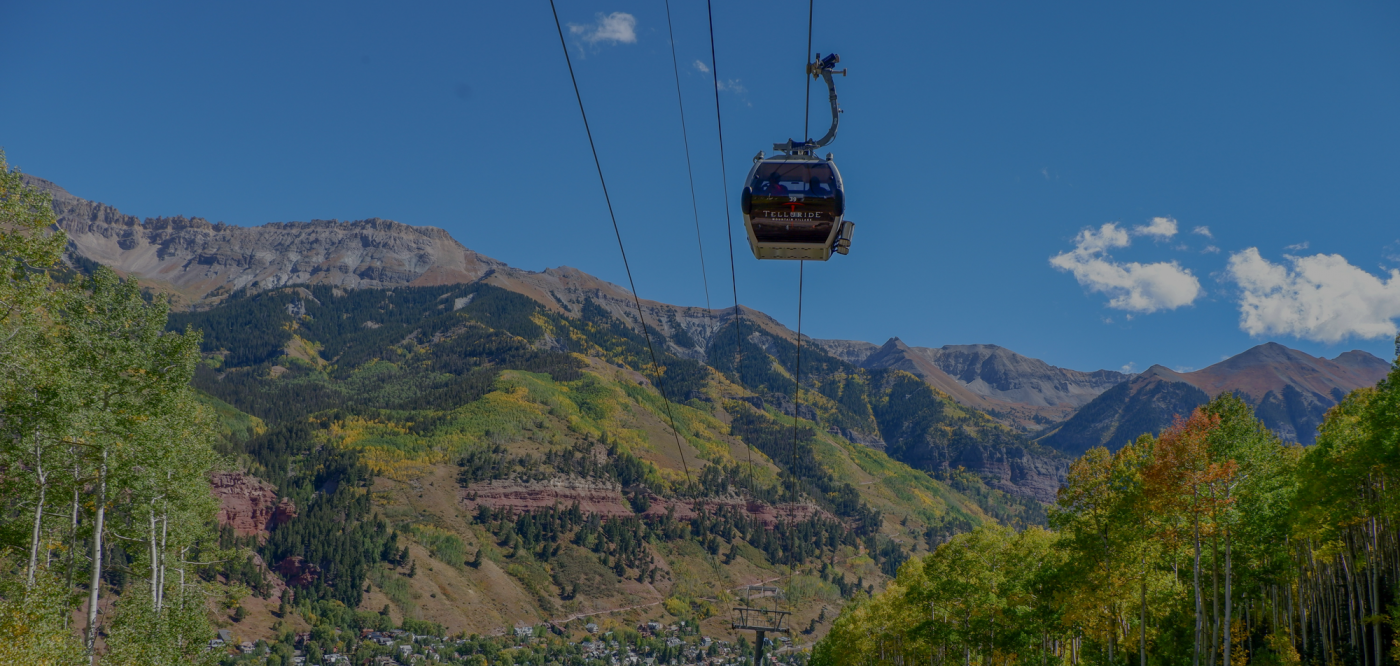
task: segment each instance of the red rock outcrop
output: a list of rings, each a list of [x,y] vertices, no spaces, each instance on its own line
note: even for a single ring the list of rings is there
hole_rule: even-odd
[[[301,556],[295,556],[286,559],[279,563],[276,571],[286,579],[288,586],[307,587],[318,578],[321,570],[315,563],[307,563]]]
[[[240,472],[221,472],[211,475],[211,491],[222,502],[217,516],[220,523],[231,525],[239,536],[256,535],[264,539],[272,528],[285,523],[297,515],[296,507],[289,498],[278,498],[274,488],[262,480]]]
[[[465,502],[472,508],[483,505],[495,509],[509,508],[518,512],[532,511],[558,505],[565,508],[577,502],[584,514],[596,513],[606,517],[615,516],[630,516],[634,513],[628,502],[622,496],[620,487],[599,481],[572,477],[557,477],[545,481],[528,483],[506,480],[493,480],[473,484],[464,493]]]
[[[585,515],[596,513],[604,517],[631,516],[635,513],[618,485],[574,477],[557,477],[545,481],[525,483],[508,480],[494,480],[474,484],[463,492],[463,501],[468,507],[487,506],[494,510],[507,509],[517,512],[530,512],[554,506],[568,507],[577,502]],[[786,504],[774,505],[735,497],[698,500],[669,500],[651,494],[650,505],[643,515],[649,518],[658,518],[673,510],[675,519],[689,520],[706,507],[711,511],[721,506],[745,512],[771,528],[783,521],[801,521],[816,515],[831,516],[813,504]]]

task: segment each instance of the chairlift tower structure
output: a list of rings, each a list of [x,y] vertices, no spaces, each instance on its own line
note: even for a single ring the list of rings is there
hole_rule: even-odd
[[[750,585],[742,588],[743,596],[740,600],[740,604],[733,608],[732,629],[752,631],[756,632],[755,656],[754,666],[761,666],[764,653],[764,644],[767,633],[791,633],[787,622],[791,612],[780,609],[781,590],[776,587],[757,585]]]

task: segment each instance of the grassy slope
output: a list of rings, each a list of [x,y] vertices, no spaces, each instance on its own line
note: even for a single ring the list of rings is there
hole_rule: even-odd
[[[686,475],[668,424],[673,417],[692,476],[708,465],[752,467],[760,485],[778,484],[780,466],[730,434],[723,398],[751,394],[706,368],[702,392],[708,399],[667,406],[643,376],[613,360],[625,355],[625,340],[609,348],[537,315],[528,320],[543,330],[582,337],[579,378],[558,382],[548,374],[514,370],[501,372],[478,398],[438,409],[347,408],[321,415],[330,422],[318,435],[321,444],[355,451],[376,477],[372,489],[375,510],[397,528],[410,551],[415,576],[407,576],[409,566],[374,565],[360,608],[375,611],[388,604],[396,618],[407,616],[438,621],[451,629],[486,633],[509,625],[637,606],[628,620],[665,614],[663,600],[674,597],[688,600],[683,608],[671,603],[671,610],[694,618],[725,609],[727,588],[772,578],[793,586],[796,625],[805,626],[825,605],[831,618],[842,603],[832,585],[815,576],[812,562],[798,571],[768,562],[762,551],[736,540],[736,558],[727,564],[692,540],[662,541],[647,546],[664,574],[656,584],[620,581],[592,596],[565,600],[548,575],[555,567],[588,562],[586,557],[540,562],[526,555],[513,557],[463,507],[455,462],[470,451],[499,446],[506,456],[541,455],[607,436],[616,448],[644,461],[651,485],[664,490],[680,487]],[[289,397],[315,395],[387,407],[455,376],[432,365],[435,340],[412,336],[431,326],[413,322],[385,336],[382,328],[316,336],[308,317],[251,333],[271,351],[245,356],[245,366],[211,370],[204,388],[227,390],[226,377],[244,382],[226,398],[271,410],[248,393]],[[835,480],[855,485],[862,499],[885,516],[879,532],[914,553],[928,550],[923,538],[926,527],[954,522],[973,525],[989,520],[976,501],[882,453],[818,430],[813,445],[816,459]],[[262,420],[212,396],[208,398],[237,440],[265,430]],[[870,557],[844,545],[835,562],[850,581],[883,579]],[[356,353],[356,342],[373,333],[392,343],[354,367],[337,366],[320,355],[328,348],[339,358]],[[483,318],[522,328],[519,317],[489,311]],[[324,320],[355,315],[351,311],[312,311]],[[706,619],[707,630],[722,635],[723,617]],[[462,556],[482,550],[480,566],[466,566]],[[790,426],[792,419],[770,411],[772,421]],[[224,350],[238,338],[221,337]],[[227,355],[210,354],[211,366]],[[597,618],[622,621],[607,612]]]

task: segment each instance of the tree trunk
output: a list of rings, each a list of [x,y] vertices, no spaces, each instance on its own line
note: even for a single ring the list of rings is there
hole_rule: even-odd
[[[74,585],[74,576],[76,565],[76,544],[80,505],[80,495],[78,481],[80,477],[79,468],[75,462],[74,471],[74,483],[71,510],[71,517],[69,539],[67,575],[67,589],[71,592]]]
[[[1212,535],[1212,594],[1210,638],[1211,644],[1207,659],[1208,666],[1215,666],[1220,645],[1221,623],[1220,612],[1219,583],[1220,565],[1219,533]],[[1214,492],[1212,488],[1212,499],[1214,499]]]
[[[1371,520],[1372,542],[1371,553],[1372,557],[1368,559],[1368,567],[1372,608],[1375,615],[1380,616],[1380,605],[1377,580],[1378,560],[1380,556],[1378,542],[1376,534],[1376,522],[1374,516]],[[1372,629],[1375,663],[1379,665],[1382,654],[1380,627],[1380,622],[1372,623]]]
[[[42,448],[40,442],[39,434],[35,432],[35,456],[36,472],[39,488],[39,493],[35,510],[33,529],[31,540],[31,549],[27,572],[27,587],[31,588],[34,586],[37,566],[39,545],[41,540],[42,520],[46,497],[47,475],[42,464]]]
[[[1146,557],[1142,557],[1143,571],[1143,576],[1141,588],[1140,629],[1140,666],[1146,666],[1146,637],[1147,615],[1147,580],[1148,570]]]
[[[107,453],[103,450],[101,466],[99,470],[98,491],[93,540],[92,569],[90,583],[86,644],[91,660],[96,663],[95,641],[97,632],[96,625],[102,569],[102,538],[104,529],[107,469],[106,465]]]
[[[150,588],[153,609],[158,603],[158,564],[156,532],[156,521],[153,503],[149,508],[148,550],[150,573]]]
[[[1298,581],[1300,600],[1300,617],[1302,654],[1307,656],[1309,639],[1309,612],[1314,602],[1312,590],[1304,585],[1309,581],[1307,562],[1302,562],[1299,568]],[[1290,559],[1295,551],[1289,549]],[[1301,547],[1299,551],[1301,561]]]
[[[166,563],[165,564],[168,530],[168,510],[162,514],[161,522],[162,524],[160,545],[158,553],[160,562],[159,570],[159,580],[156,609],[159,613],[163,607],[165,587]]]
[[[1199,513],[1195,512],[1193,518],[1194,553],[1193,568],[1193,586],[1195,598],[1195,640],[1193,654],[1193,666],[1200,666],[1200,659],[1204,638],[1204,607],[1201,595],[1202,591],[1201,580],[1201,548],[1199,522]],[[1198,492],[1194,487],[1193,489],[1193,500]]]
[[[1225,533],[1225,565],[1224,610],[1225,642],[1222,661],[1223,666],[1230,666],[1233,637],[1232,592],[1232,558],[1232,545],[1230,532],[1227,526]]]

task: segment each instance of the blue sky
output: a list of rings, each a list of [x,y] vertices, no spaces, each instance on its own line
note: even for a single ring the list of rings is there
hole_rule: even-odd
[[[1400,292],[1400,125],[1400,5],[1390,2],[1118,3],[850,3],[817,1],[813,51],[839,52],[851,76],[836,79],[845,113],[834,151],[857,228],[852,255],[807,266],[804,334],[881,342],[894,335],[914,345],[993,343],[1073,369],[1200,368],[1268,339],[1326,357],[1357,347],[1391,359]],[[186,214],[243,225],[292,220],[379,217],[445,228],[468,247],[529,270],[568,264],[622,285],[625,280],[547,1],[382,6],[368,3],[17,3],[0,20],[0,58],[8,65],[0,105],[0,142],[13,165],[137,216]],[[663,2],[559,0],[559,9],[641,296],[693,306],[705,304]],[[714,8],[730,206],[755,152],[802,133],[806,3],[784,0],[762,3],[719,1]],[[695,0],[671,1],[712,304],[732,304],[712,81],[705,5]],[[740,301],[796,326],[797,264],[755,261],[747,250],[736,209],[732,222]],[[825,96],[813,91],[812,135],[826,130]]]

